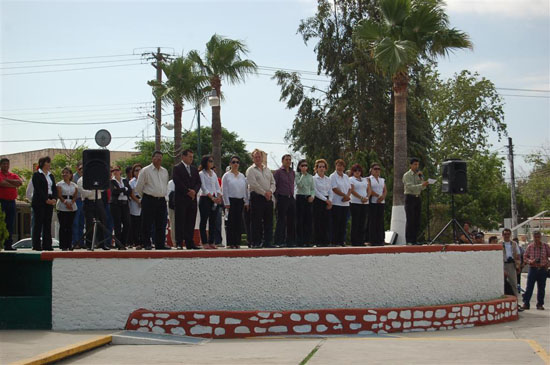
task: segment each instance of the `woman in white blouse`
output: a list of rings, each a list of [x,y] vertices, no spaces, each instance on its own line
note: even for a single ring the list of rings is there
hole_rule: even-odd
[[[313,179],[314,181],[315,197],[313,202],[314,242],[316,246],[328,246],[330,241],[329,234],[330,214],[332,207],[333,193],[330,180],[325,174],[328,164],[325,159],[316,159],[314,169],[316,173]]]
[[[351,169],[352,176],[349,178],[351,186],[351,194],[350,208],[352,221],[351,224],[351,242],[352,246],[365,246],[366,232],[366,222],[368,211],[368,178],[362,176],[363,171],[361,166],[358,164],[354,164]]]
[[[221,191],[217,176],[212,170],[214,164],[212,155],[205,155],[201,161],[201,170],[199,174],[201,181],[200,197],[199,201],[200,223],[199,227],[201,239],[204,248],[216,249],[217,248],[214,242],[217,230],[216,223],[216,218],[221,205],[223,204]],[[206,233],[206,228],[207,222],[209,227],[209,234]]]
[[[371,166],[371,175],[369,179],[368,193],[370,198],[369,219],[369,241],[371,246],[380,246],[384,245],[385,232],[384,227],[384,216],[385,198],[387,193],[384,178],[380,177],[381,168],[379,164],[373,163]]]
[[[129,245],[132,246],[133,244],[136,248],[141,249],[141,223],[140,225],[141,217],[141,198],[135,190],[136,184],[137,186],[137,181],[142,165],[138,163],[132,166],[131,177],[129,184],[131,190],[129,203],[130,223]]]
[[[341,159],[335,160],[335,166],[336,170],[330,176],[331,185],[334,195],[332,212],[333,232],[333,244],[341,246],[345,246],[347,216],[349,211],[349,206],[351,198],[351,185],[348,176],[344,173],[345,169],[345,162]]]
[[[239,156],[232,156],[230,160],[230,165],[231,169],[222,176],[222,191],[224,206],[228,210],[227,243],[228,247],[236,249],[240,248],[242,230],[243,208],[248,209],[249,205],[247,182],[244,174],[239,172],[240,160]]]
[[[56,185],[58,199],[56,205],[57,214],[60,225],[59,232],[59,245],[63,252],[71,250],[72,236],[72,227],[77,208],[76,203],[78,192],[77,185],[72,180],[73,173],[70,168],[66,167],[62,171],[62,175],[63,181],[58,182]]]
[[[127,180],[122,179],[120,166],[116,166],[112,169],[113,177],[110,182],[111,192],[111,199],[110,208],[113,219],[115,235],[120,244],[118,245],[119,249],[124,249],[128,244],[128,238],[130,230],[130,225],[129,200],[131,189]]]

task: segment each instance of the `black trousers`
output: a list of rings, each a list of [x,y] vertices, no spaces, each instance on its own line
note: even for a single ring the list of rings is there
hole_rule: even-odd
[[[381,203],[375,203],[371,202],[369,205],[369,241],[371,245],[376,246],[380,246],[384,244],[385,237],[384,220],[384,212],[385,204]]]
[[[181,196],[176,193],[175,206],[175,233],[176,245],[179,247],[183,247],[184,242],[187,249],[192,249],[195,247],[194,234],[197,210],[197,199],[192,200],[189,196]]]
[[[406,226],[406,243],[417,243],[419,228],[420,230],[421,216],[421,198],[406,193],[405,198]]]
[[[368,205],[362,204],[350,203],[351,219],[351,242],[352,246],[363,246],[365,241],[366,232],[366,220],[368,212]]]
[[[312,209],[313,204],[308,201],[309,196],[305,195],[296,195],[296,245],[300,247],[311,246],[313,213]]]
[[[349,206],[343,206],[333,205],[332,208],[333,233],[333,244],[338,245],[345,246],[347,216],[349,211]]]
[[[129,244],[132,245],[140,245],[142,244],[141,233],[141,216],[138,216],[130,215],[130,225]]]
[[[128,241],[130,229],[130,217],[129,210],[128,201],[122,201],[118,200],[110,203],[110,208],[113,220],[115,235],[118,241],[124,246],[128,246]]]
[[[86,245],[89,249],[91,247],[93,238],[93,219],[96,218],[101,224],[105,225],[106,221],[106,216],[103,201],[98,199],[97,202],[93,200],[84,199],[83,206],[84,210],[85,224],[85,239]],[[103,237],[109,232],[104,232],[103,228],[98,228],[97,236],[99,241]],[[108,238],[106,242],[105,239],[102,244],[99,245],[100,247],[111,246],[111,242]],[[110,233],[108,236],[110,237]]]
[[[219,204],[214,207],[214,202],[207,196],[201,196],[199,200],[199,207],[200,219],[199,228],[200,232],[201,240],[203,244],[214,244],[217,233],[218,228],[216,223],[218,214],[220,208]],[[207,236],[206,228],[208,222],[209,231]]]
[[[34,224],[32,234],[32,243],[33,249],[38,250],[52,250],[52,241],[51,226],[53,211],[53,206],[48,204],[37,204],[32,206],[34,214]]]
[[[277,219],[277,223],[275,231],[275,244],[282,246],[295,246],[295,227],[296,205],[294,197],[277,194],[276,197],[277,201],[276,205]]]
[[[62,250],[67,250],[71,248],[72,240],[72,227],[75,215],[76,215],[76,211],[58,211],[57,214],[60,225],[59,232],[59,245]]]
[[[330,243],[329,232],[330,234],[331,214],[331,210],[326,210],[327,206],[326,202],[316,197],[314,198],[313,204],[314,240],[314,244],[318,246],[326,246]]]
[[[273,201],[265,199],[265,196],[252,192],[250,195],[251,237],[251,243],[252,247],[261,247],[263,242],[263,246],[270,246],[272,242],[273,228]]]
[[[154,226],[154,242],[156,248],[163,248],[165,245],[167,218],[167,207],[165,198],[161,197],[157,198],[147,194],[143,194],[142,202],[142,220],[141,231],[144,248],[151,248],[151,227]]]
[[[230,206],[228,214],[227,227],[227,245],[231,247],[235,246],[239,246],[241,242],[241,229],[243,222],[243,214],[244,200],[241,198],[229,198]]]
[[[15,221],[16,215],[16,204],[15,200],[8,200],[0,199],[0,204],[3,211],[5,215],[5,219],[6,227],[8,231],[8,238],[4,241],[4,245],[5,249],[11,249],[13,241],[12,237],[14,230]]]

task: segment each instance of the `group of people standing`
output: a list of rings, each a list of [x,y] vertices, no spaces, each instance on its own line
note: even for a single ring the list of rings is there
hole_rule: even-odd
[[[349,220],[351,219],[351,245],[384,245],[384,200],[387,193],[384,178],[380,177],[380,165],[375,163],[370,166],[370,175],[365,178],[363,168],[358,164],[353,165],[346,175],[346,163],[340,159],[335,162],[335,171],[327,177],[328,163],[323,158],[316,161],[311,175],[307,160],[300,160],[294,172],[290,155],[283,155],[281,167],[273,172],[264,164],[264,152],[257,149],[252,153],[254,163],[243,173],[239,172],[241,158],[233,155],[222,179],[216,174],[212,156],[202,156],[199,169],[193,165],[194,152],[188,149],[182,152],[182,161],[174,166],[171,181],[168,172],[162,165],[163,153],[155,151],[148,166],[137,164],[127,168],[123,178],[120,166],[111,167],[110,189],[100,191],[84,189],[84,172],[79,162],[75,175],[69,167],[62,169],[62,181],[56,182],[51,170],[51,160],[48,156],[40,159],[27,189],[27,196],[32,203],[32,241],[34,250],[53,250],[51,226],[54,206],[59,220],[59,243],[62,250],[84,247],[91,248],[95,227],[97,248],[112,249],[113,233],[118,249],[125,249],[129,246],[147,249],[171,249],[166,243],[166,229],[169,217],[175,246],[179,249],[215,248],[221,237],[220,212],[225,209],[227,247],[240,248],[242,233],[246,231],[248,244],[252,248],[345,245]],[[13,204],[17,196],[17,188],[23,183],[19,177],[5,175],[2,184],[13,188]],[[202,245],[195,241],[194,232],[198,209],[200,218],[199,231]],[[2,209],[11,216],[10,206],[2,200]],[[273,217],[276,213],[276,226],[273,233]],[[7,241],[6,248],[11,250],[11,241]],[[3,168],[9,171],[9,160]]]

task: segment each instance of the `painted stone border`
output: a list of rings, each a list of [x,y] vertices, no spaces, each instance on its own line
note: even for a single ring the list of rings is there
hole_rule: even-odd
[[[164,311],[160,312],[143,309],[135,310],[128,318],[125,329],[147,332],[194,336],[210,338],[240,338],[257,336],[284,335],[331,335],[354,334],[360,335],[381,334],[400,332],[416,332],[458,329],[510,321],[518,319],[517,300],[512,295],[500,299],[484,302],[476,302],[450,305],[400,308],[344,309],[330,309],[287,311],[190,311],[176,312]]]
[[[481,251],[501,251],[503,247],[493,244],[483,244],[475,245],[467,244],[459,245],[446,245],[403,246],[399,245],[364,247],[338,247],[304,248],[252,249],[245,248],[236,250],[227,249],[205,250],[135,251],[119,251],[115,250],[105,251],[100,250],[92,251],[46,251],[41,253],[41,260],[46,261],[68,258],[72,259],[127,258],[139,258],[143,259],[158,258],[205,258],[238,257],[267,257],[286,256],[290,257],[309,256],[347,255],[378,254],[420,253],[433,252],[458,252]]]

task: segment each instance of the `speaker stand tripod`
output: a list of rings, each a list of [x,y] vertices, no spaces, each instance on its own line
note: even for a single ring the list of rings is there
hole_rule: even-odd
[[[446,231],[448,227],[452,225],[453,231],[453,243],[460,243],[460,242],[457,236],[457,226],[460,231],[461,231],[471,244],[473,244],[473,242],[470,237],[468,233],[466,233],[462,226],[460,224],[456,219],[455,217],[454,200],[454,194],[451,193],[451,202],[452,218],[444,227],[435,237],[430,243],[431,246],[445,231]]]
[[[95,193],[95,202],[93,224],[93,232],[91,246],[90,251],[94,251],[95,247],[100,244],[108,244],[110,249],[111,242],[104,242],[109,241],[113,238],[118,249],[124,250],[126,249],[122,244],[116,237],[112,237],[112,233],[109,233],[107,229],[97,218],[98,213],[97,212],[97,204],[99,204],[98,199],[98,191],[96,188]],[[98,229],[102,229],[103,231],[108,233],[108,237],[98,242]]]

